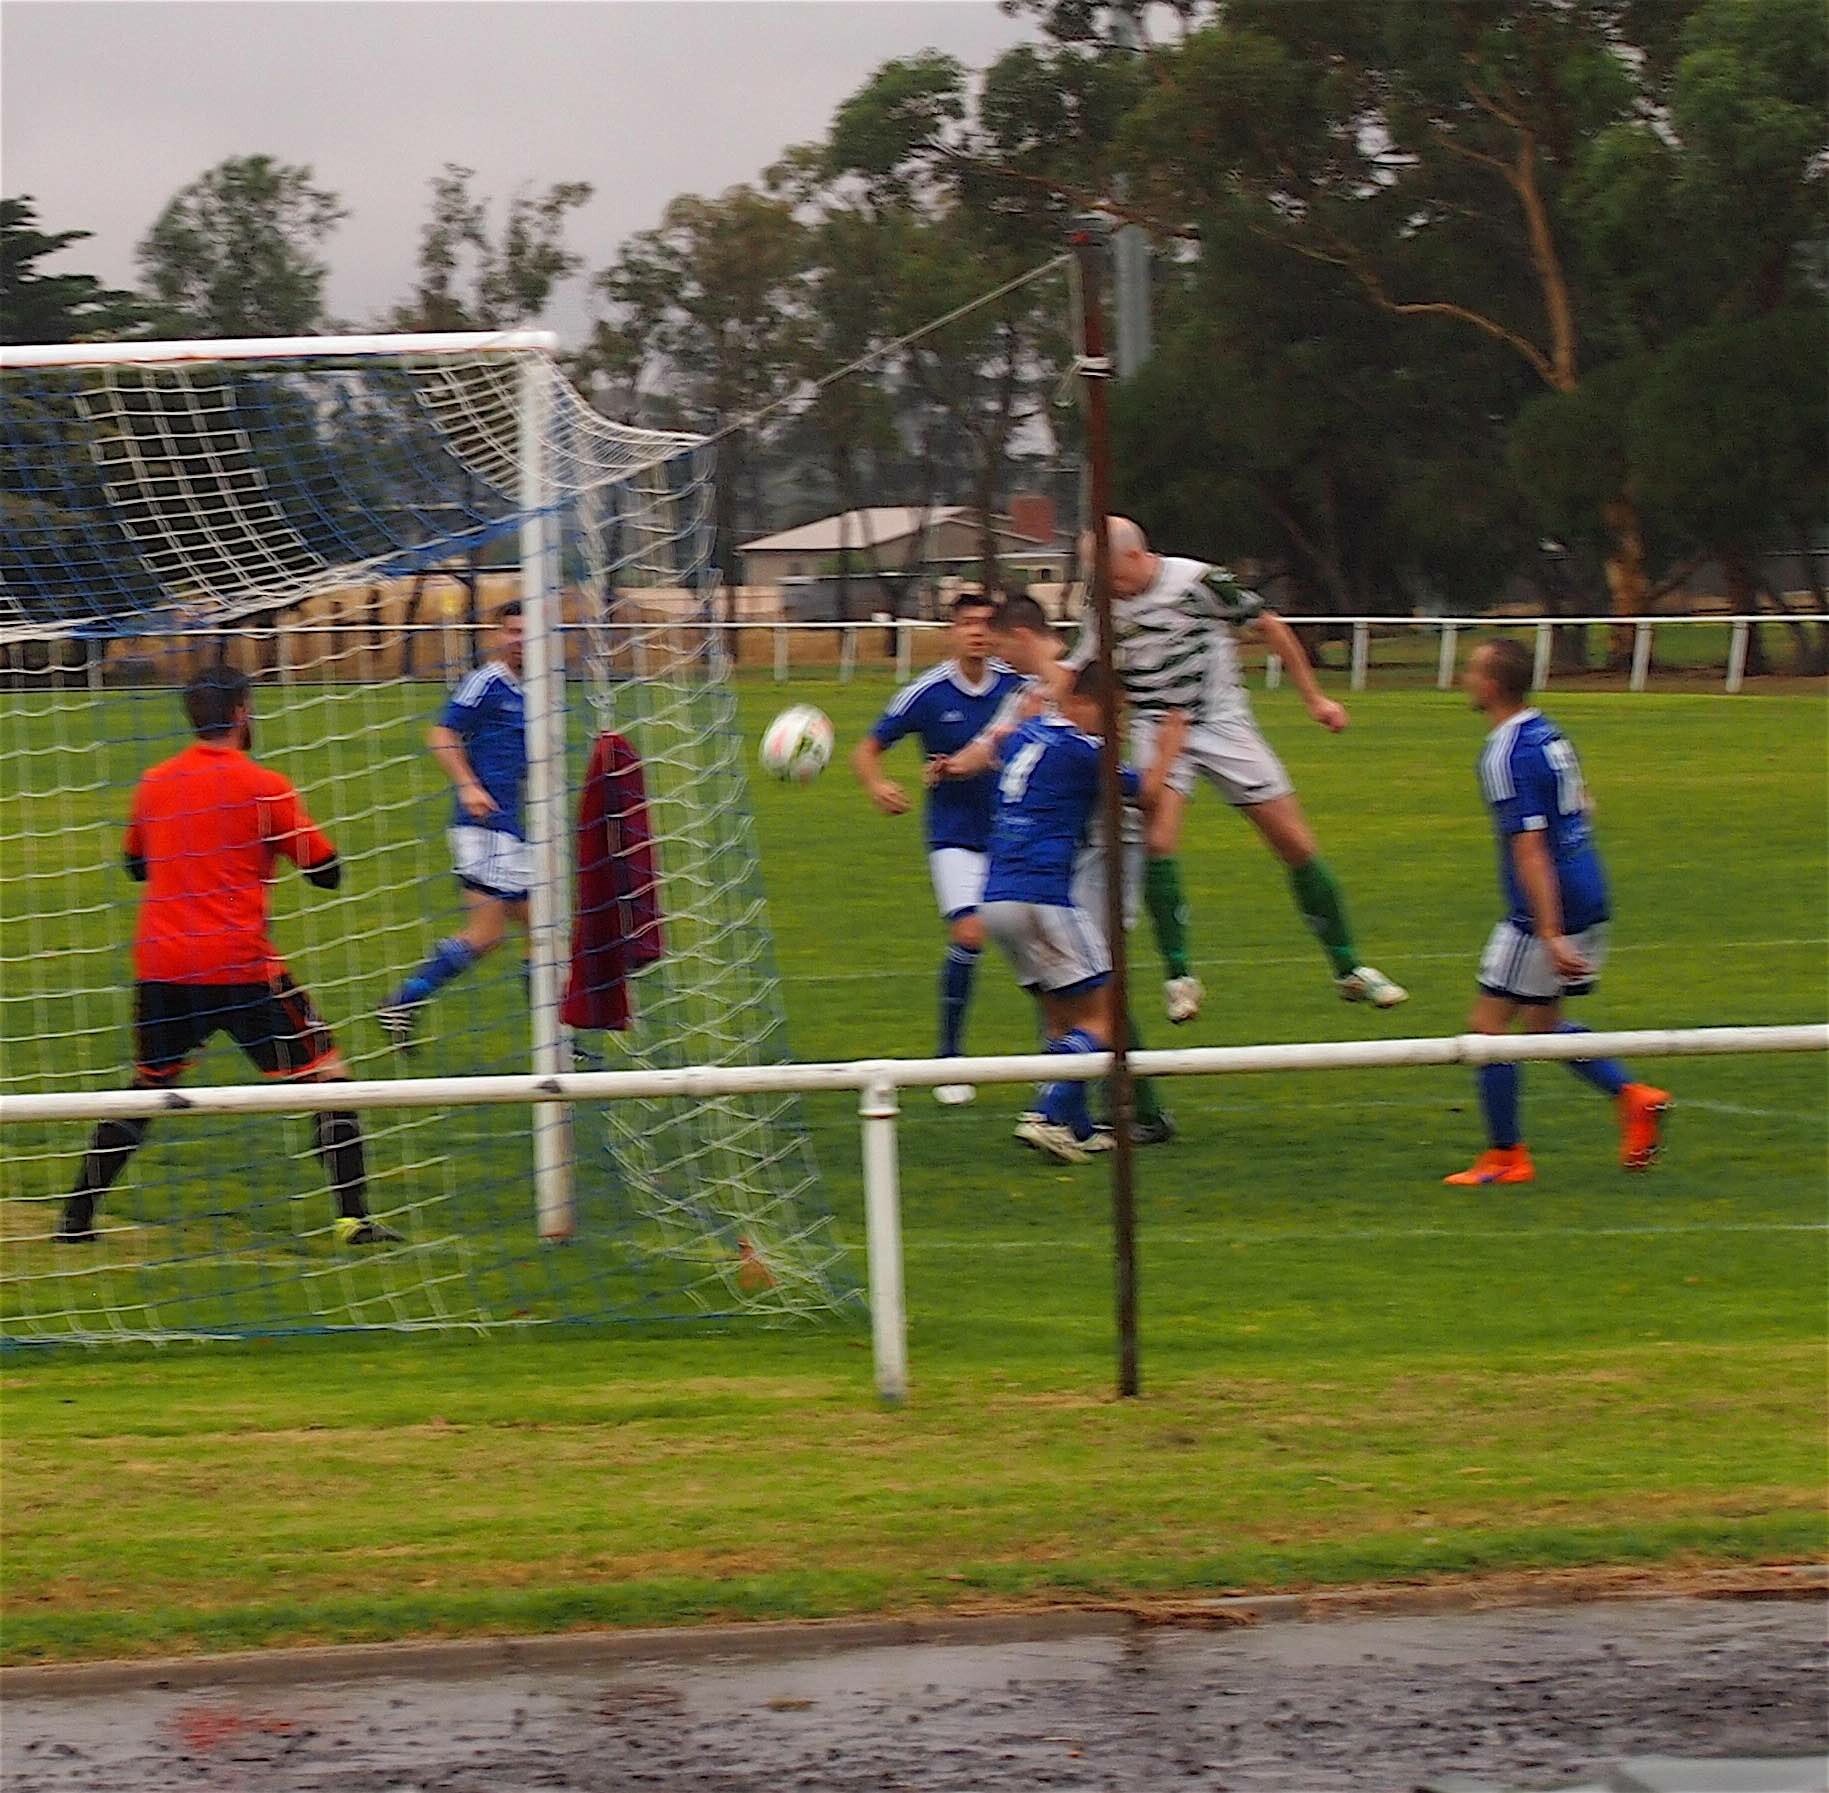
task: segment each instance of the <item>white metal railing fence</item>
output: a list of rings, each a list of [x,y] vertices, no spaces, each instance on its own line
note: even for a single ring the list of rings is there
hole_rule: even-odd
[[[1348,630],[1350,690],[1366,690],[1373,664],[1372,646],[1376,633],[1414,632],[1438,637],[1434,685],[1450,690],[1457,676],[1459,643],[1464,634],[1529,631],[1533,638],[1536,688],[1545,689],[1553,678],[1555,631],[1566,629],[1632,630],[1633,643],[1627,685],[1633,693],[1647,690],[1653,662],[1654,637],[1657,630],[1710,627],[1729,632],[1723,687],[1730,694],[1743,690],[1754,625],[1774,627],[1813,622],[1829,628],[1829,617],[1800,612],[1789,617],[1706,615],[1618,617],[1492,617],[1283,616],[1290,625]],[[912,674],[916,637],[946,630],[944,621],[884,616],[868,620],[737,619],[674,625],[707,628],[722,637],[769,636],[773,679],[785,683],[794,675],[790,645],[795,634],[837,634],[836,677],[841,684],[853,681],[859,664],[858,642],[874,633],[895,639],[891,658],[897,680],[905,683]],[[1278,656],[1269,655],[1264,666],[1265,689],[1279,688],[1283,670]]]
[[[1729,695],[1744,690],[1753,629],[1812,623],[1829,629],[1829,617],[1802,613],[1781,616],[1501,617],[1285,616],[1292,626],[1347,630],[1349,689],[1365,691],[1374,671],[1374,642],[1404,634],[1436,637],[1433,685],[1446,691],[1456,683],[1462,637],[1527,632],[1533,639],[1536,688],[1545,689],[1555,676],[1555,632],[1565,629],[1631,630],[1628,690],[1641,693],[1650,687],[1656,631],[1709,628],[1728,633],[1722,687]],[[684,615],[608,624],[610,639],[712,634],[718,641],[724,665],[732,664],[731,639],[766,638],[773,681],[787,683],[797,673],[791,646],[796,636],[836,637],[834,652],[811,669],[851,684],[866,661],[859,648],[874,635],[886,643],[880,660],[901,684],[913,677],[917,639],[946,630],[944,621],[890,617],[853,621],[770,619],[703,620]],[[310,673],[286,644],[322,639],[334,645],[336,660],[382,655],[408,635],[433,641],[440,664],[425,671],[461,676],[477,635],[490,627],[486,616],[475,624],[455,618],[408,622],[353,616],[341,620],[265,623],[249,620],[192,631],[149,631],[132,641],[157,641],[174,650],[226,638],[268,650],[272,676],[287,685]],[[62,662],[29,671],[78,673],[98,692],[107,684],[105,654],[87,651],[79,667]],[[603,635],[605,626],[565,623],[558,630],[570,640]],[[1264,661],[1263,685],[1272,691],[1281,685],[1284,670],[1277,655]],[[48,653],[65,653],[74,637],[42,637]],[[30,648],[36,638],[20,637],[8,644],[13,654]],[[1711,664],[1669,669],[1697,673],[1714,670]],[[0,672],[13,677],[28,672],[23,665]]]
[[[1008,1084],[1102,1078],[1110,1072],[1110,1054],[1072,1056],[1029,1054],[979,1058],[859,1061],[659,1070],[426,1078],[335,1083],[294,1083],[0,1096],[0,1132],[9,1125],[106,1119],[515,1104],[548,1105],[641,1098],[709,1098],[739,1094],[858,1091],[864,1188],[869,1292],[877,1390],[887,1402],[906,1399],[908,1376],[897,1132],[899,1090],[953,1083]],[[1237,1075],[1295,1071],[1384,1069],[1615,1057],[1643,1058],[1829,1052],[1829,1023],[1513,1036],[1480,1035],[1149,1051],[1130,1055],[1135,1073],[1148,1076]]]

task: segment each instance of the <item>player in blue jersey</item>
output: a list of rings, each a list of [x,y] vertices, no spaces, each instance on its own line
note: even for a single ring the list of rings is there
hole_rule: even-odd
[[[990,658],[990,627],[996,604],[988,597],[970,593],[956,600],[951,611],[950,658],[902,689],[852,754],[852,768],[876,808],[890,817],[906,813],[911,802],[903,787],[883,773],[884,752],[905,736],[916,736],[929,763],[958,751],[988,726],[1011,693],[1024,683],[1016,673]],[[985,936],[979,915],[994,802],[994,777],[988,772],[973,778],[930,782],[924,807],[931,882],[950,939],[941,972],[938,1057],[956,1057],[963,1049],[964,1024]],[[950,1105],[972,1101],[972,1085],[937,1086],[935,1099]]]
[[[1106,1050],[1110,955],[1102,922],[1076,900],[1076,875],[1099,800],[1102,671],[1096,663],[1081,669],[1060,696],[1057,711],[1028,718],[998,744],[997,806],[983,898],[984,929],[1009,959],[1020,983],[1043,1003],[1050,1054],[1080,1054]],[[1094,1128],[1083,1082],[1059,1082],[1045,1087],[1041,1110],[1020,1117],[1016,1138],[1059,1161],[1079,1163],[1110,1145],[1110,1135]],[[1159,728],[1155,762],[1141,779],[1130,767],[1119,772],[1124,797],[1149,813],[1155,811],[1186,738],[1187,717],[1174,711]]]
[[[1007,699],[992,726],[961,752],[930,763],[934,777],[973,776],[991,766],[1001,744],[1028,718],[1053,708],[1053,673],[1064,653],[1063,644],[1039,603],[1022,593],[1005,598],[993,621],[993,645],[999,658],[1022,676],[1022,685]],[[1095,814],[1076,866],[1072,897],[1104,933],[1107,921],[1105,894],[1106,856]],[[1159,1099],[1153,1079],[1135,1078],[1133,1144],[1166,1144],[1176,1136],[1174,1121]],[[1128,931],[1136,925],[1142,887],[1144,828],[1137,809],[1126,805],[1124,828],[1124,925]],[[1126,1011],[1127,1040],[1133,1052],[1146,1046],[1133,1013]]]
[[[1591,992],[1606,955],[1610,910],[1606,876],[1594,842],[1588,796],[1575,750],[1558,728],[1528,703],[1533,657],[1517,642],[1501,640],[1477,648],[1463,679],[1472,703],[1493,725],[1479,760],[1480,789],[1494,821],[1506,917],[1493,930],[1480,963],[1478,996],[1468,1025],[1478,1033],[1503,1035],[1521,1012],[1531,1033],[1581,1033],[1587,1030],[1563,1016],[1562,1002]],[[1450,1185],[1523,1184],[1536,1176],[1519,1124],[1520,1065],[1504,1063],[1480,1066],[1477,1081],[1491,1145],[1470,1168],[1445,1178]],[[1567,1060],[1569,1070],[1614,1100],[1621,1133],[1621,1162],[1628,1171],[1647,1169],[1659,1150],[1661,1119],[1671,1100],[1666,1092],[1635,1080],[1623,1065],[1608,1059]]]
[[[520,678],[523,662],[523,606],[513,601],[496,610],[492,657],[461,681],[428,733],[429,747],[454,788],[454,806],[448,839],[465,911],[464,927],[438,942],[427,959],[410,974],[377,1012],[378,1022],[396,1047],[411,1047],[418,1012],[439,989],[495,950],[505,937],[511,923],[525,930],[532,865],[522,813],[527,761],[524,699]]]

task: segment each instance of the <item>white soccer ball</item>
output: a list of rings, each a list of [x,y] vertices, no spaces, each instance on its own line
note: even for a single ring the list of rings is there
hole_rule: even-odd
[[[776,716],[764,732],[759,751],[760,763],[770,774],[783,781],[805,783],[818,776],[829,763],[835,744],[835,732],[829,719],[817,706],[793,705]]]

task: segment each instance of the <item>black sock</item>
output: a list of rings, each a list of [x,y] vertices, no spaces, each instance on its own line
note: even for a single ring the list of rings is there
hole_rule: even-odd
[[[125,1120],[105,1120],[97,1124],[75,1184],[64,1206],[63,1225],[70,1230],[87,1231],[92,1224],[96,1206],[102,1194],[117,1180],[132,1153],[144,1142],[150,1127],[150,1120],[140,1118]]]
[[[340,1218],[364,1218],[367,1213],[365,1198],[365,1160],[362,1134],[357,1114],[348,1111],[319,1112],[313,1115],[314,1146],[325,1168]]]

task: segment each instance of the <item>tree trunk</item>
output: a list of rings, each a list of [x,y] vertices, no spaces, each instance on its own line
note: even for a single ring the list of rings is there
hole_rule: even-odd
[[[1001,583],[1001,576],[994,518],[995,478],[992,460],[987,454],[981,463],[976,496],[979,510],[979,536],[982,589],[987,595],[995,594]]]
[[[1758,587],[1747,559],[1739,549],[1728,549],[1719,554],[1729,603],[1736,615],[1757,618],[1760,611]],[[1756,620],[1749,627],[1745,672],[1751,676],[1763,675],[1769,670],[1762,636]]]
[[[1623,491],[1603,505],[1603,518],[1611,541],[1604,568],[1613,616],[1633,619],[1646,614],[1650,605],[1651,583],[1647,567],[1642,521],[1636,502]],[[1622,624],[1613,628],[1609,665],[1616,670],[1630,664],[1635,630]]]

